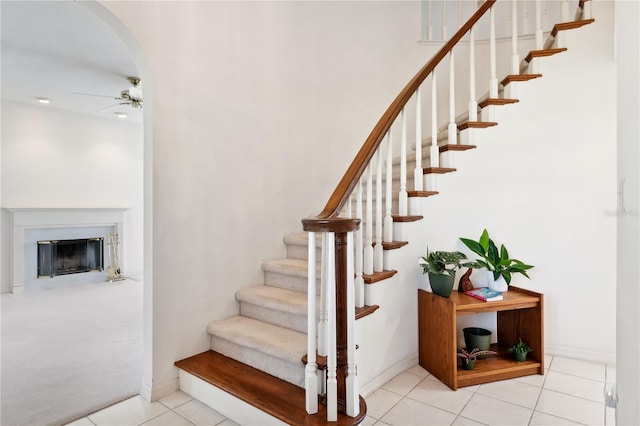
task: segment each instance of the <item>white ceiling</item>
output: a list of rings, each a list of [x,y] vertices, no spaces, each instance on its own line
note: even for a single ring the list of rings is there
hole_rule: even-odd
[[[138,75],[131,53],[115,32],[81,2],[71,1],[13,1],[1,0],[0,4],[1,24],[1,80],[0,93],[1,99],[37,105],[36,97],[46,97],[52,100],[48,107],[120,120],[114,113],[125,112],[128,116],[127,121],[142,122],[142,112],[127,105],[118,105],[120,92],[131,87],[126,77]]]

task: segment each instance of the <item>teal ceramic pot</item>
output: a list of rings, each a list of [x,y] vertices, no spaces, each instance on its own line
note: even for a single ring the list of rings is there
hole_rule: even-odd
[[[461,359],[462,363],[462,368],[465,370],[473,370],[476,359],[468,361],[463,358]]]
[[[455,277],[451,275],[444,275],[438,274],[428,273],[429,278],[429,282],[433,293],[443,297],[449,297],[452,291],[454,285],[454,281]]]
[[[526,360],[527,356],[527,352],[525,352],[513,351],[515,360],[521,362]]]

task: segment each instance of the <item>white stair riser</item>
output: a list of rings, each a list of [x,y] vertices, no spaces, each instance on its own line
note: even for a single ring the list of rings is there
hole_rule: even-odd
[[[289,290],[292,290],[306,293],[308,284],[307,281],[307,277],[303,277],[268,271],[264,271],[264,284]],[[320,288],[320,281],[319,277],[316,281],[317,294],[319,294]]]
[[[293,259],[308,260],[308,247],[300,245],[287,244],[287,259]],[[316,259],[321,259],[321,248],[316,248]]]
[[[241,302],[240,305],[240,315],[252,318],[261,321],[287,328],[303,333],[307,333],[307,315],[298,315],[286,312],[280,311],[249,303]]]

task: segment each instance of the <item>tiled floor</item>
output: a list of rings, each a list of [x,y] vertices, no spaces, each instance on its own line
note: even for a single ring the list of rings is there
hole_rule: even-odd
[[[549,356],[544,360],[548,372],[543,376],[537,375],[463,388],[455,392],[451,390],[419,366],[407,370],[388,382],[366,398],[368,410],[364,425],[390,426],[428,425],[615,425],[615,409],[605,408],[603,400],[604,383],[615,383],[615,368],[601,364]],[[135,397],[71,423],[71,425],[102,425],[117,426],[140,425],[198,425],[236,425],[232,421],[180,391],[151,404],[139,397]]]

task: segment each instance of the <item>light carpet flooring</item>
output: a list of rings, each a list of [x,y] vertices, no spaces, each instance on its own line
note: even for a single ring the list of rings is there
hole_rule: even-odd
[[[425,425],[615,425],[615,409],[605,408],[603,393],[604,382],[615,383],[615,368],[601,364],[556,357],[547,356],[545,361],[548,368],[545,376],[537,375],[463,388],[453,392],[419,366],[408,369],[385,384],[366,398],[368,409],[363,425],[392,426]],[[233,421],[182,392],[178,391],[158,401],[150,403],[137,396],[68,424],[75,426],[134,426],[138,425],[187,426],[237,425]]]
[[[128,280],[106,284],[104,273],[89,273],[43,280],[33,283],[21,294],[1,294],[1,401],[0,422],[3,426],[26,425],[60,425],[138,394],[142,384],[142,304],[143,282]]]

